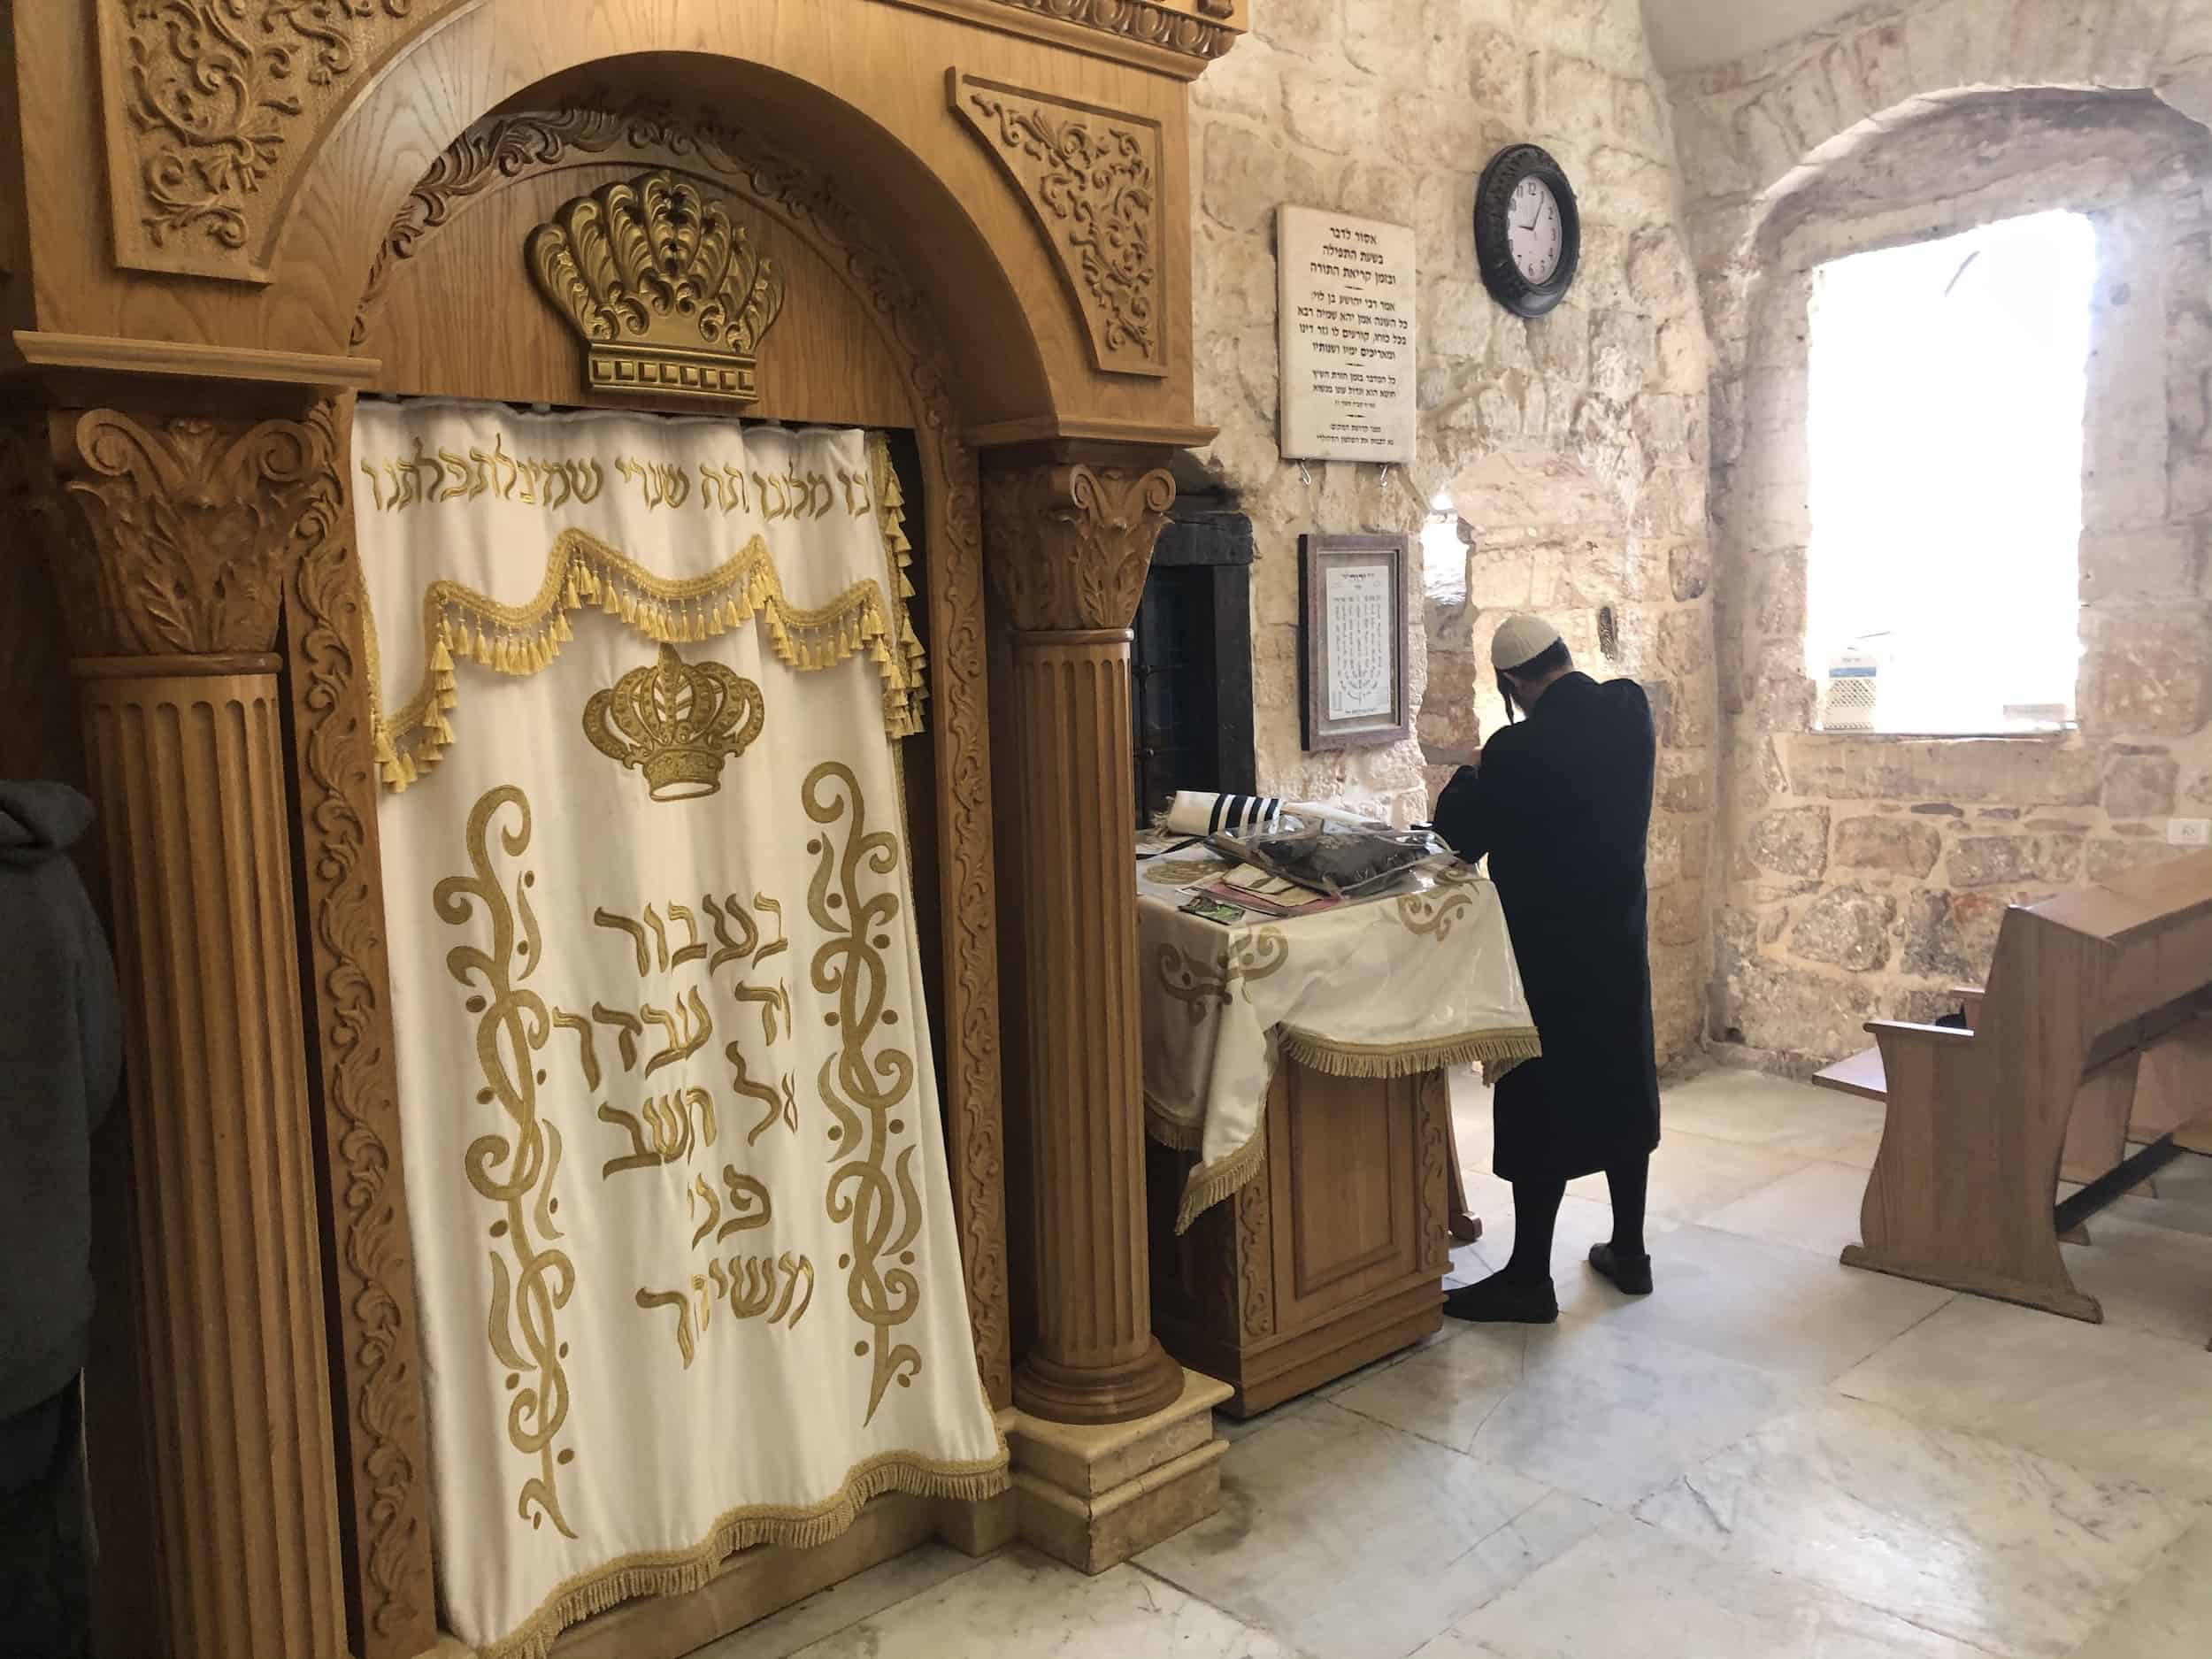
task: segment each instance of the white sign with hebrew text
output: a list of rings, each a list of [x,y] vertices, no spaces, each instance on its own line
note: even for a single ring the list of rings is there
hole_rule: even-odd
[[[1405,465],[1414,460],[1416,426],[1416,236],[1410,228],[1286,204],[1279,209],[1278,251],[1280,294],[1281,452],[1286,459],[1346,460]]]

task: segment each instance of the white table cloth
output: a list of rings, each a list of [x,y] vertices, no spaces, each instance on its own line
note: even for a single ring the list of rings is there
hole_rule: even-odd
[[[1540,1051],[1494,887],[1469,869],[1455,868],[1421,890],[1279,921],[1254,915],[1230,927],[1181,910],[1193,892],[1232,867],[1206,853],[1145,860],[1138,864],[1147,1130],[1159,1142],[1201,1155],[1182,1194],[1177,1230],[1256,1177],[1263,1164],[1265,1102],[1279,1052],[1313,1069],[1339,1076],[1395,1078],[1479,1060],[1494,1073]]]

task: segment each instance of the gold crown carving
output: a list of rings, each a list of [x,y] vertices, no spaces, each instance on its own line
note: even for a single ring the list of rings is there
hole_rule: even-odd
[[[741,755],[757,737],[764,725],[764,704],[758,687],[720,664],[686,664],[672,645],[663,643],[656,664],[625,673],[613,687],[595,693],[581,717],[585,734],[597,749],[630,768],[642,769],[652,801],[672,802],[702,797],[718,792],[726,759]]]
[[[595,389],[675,393],[744,403],[757,399],[757,352],[785,303],[783,275],[755,248],[749,228],[733,219],[726,203],[664,168],[611,184],[565,204],[527,240],[527,258],[543,293],[573,324],[586,343],[588,381]]]

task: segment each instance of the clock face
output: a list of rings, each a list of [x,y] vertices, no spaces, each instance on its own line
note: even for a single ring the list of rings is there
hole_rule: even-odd
[[[1527,282],[1540,287],[1549,282],[1559,270],[1565,250],[1563,218],[1559,204],[1549,186],[1538,177],[1526,177],[1520,181],[1509,200],[1507,234],[1508,250],[1516,269]]]

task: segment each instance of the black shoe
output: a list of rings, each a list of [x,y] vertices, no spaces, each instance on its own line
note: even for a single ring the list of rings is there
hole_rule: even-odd
[[[1594,1244],[1587,1258],[1592,1268],[1625,1294],[1637,1296],[1651,1294],[1653,1289],[1650,1255],[1646,1251],[1632,1255],[1618,1251],[1609,1242]]]
[[[1549,1279],[1530,1283],[1517,1282],[1498,1273],[1479,1282],[1448,1293],[1443,1311],[1448,1317],[1472,1323],[1511,1323],[1541,1325],[1555,1323],[1560,1314],[1555,1291]]]

